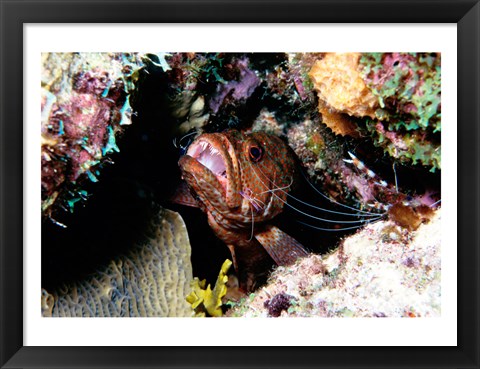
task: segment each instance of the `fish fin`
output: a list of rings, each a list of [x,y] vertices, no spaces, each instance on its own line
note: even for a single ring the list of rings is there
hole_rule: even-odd
[[[183,181],[182,181],[178,187],[177,188],[174,194],[170,199],[171,202],[178,204],[197,208],[200,206],[199,205],[197,201],[193,196],[187,183]]]
[[[307,256],[308,253],[300,243],[278,228],[274,226],[267,226],[263,231],[256,233],[255,238],[257,239],[267,252],[278,265],[288,265],[294,263],[297,258]]]
[[[235,249],[233,245],[227,245],[231,253],[233,263],[235,271],[238,272],[238,265],[235,252]]]

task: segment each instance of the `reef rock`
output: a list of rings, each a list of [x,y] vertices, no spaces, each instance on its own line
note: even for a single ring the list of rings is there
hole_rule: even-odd
[[[235,306],[229,315],[249,317],[254,316],[272,316],[272,305],[278,300],[284,302],[278,315],[285,317],[306,317],[310,316],[331,317],[438,317],[441,313],[441,261],[440,256],[441,234],[441,209],[435,212],[429,223],[423,224],[414,232],[401,228],[391,221],[382,221],[371,224],[355,234],[346,238],[334,252],[326,256],[313,255],[299,261],[291,267],[278,267],[272,275],[269,283],[243,302]]]
[[[131,110],[129,102],[129,94],[133,89],[137,71],[142,65],[139,54],[107,53],[42,53],[41,102],[42,214],[51,217],[57,209],[73,210],[74,204],[88,196],[82,185],[86,181],[97,182],[102,165],[108,162],[108,155],[119,150],[115,139],[124,131],[124,126],[131,123]]]

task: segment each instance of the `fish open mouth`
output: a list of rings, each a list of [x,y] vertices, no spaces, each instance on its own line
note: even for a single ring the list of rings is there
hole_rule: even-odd
[[[216,177],[225,190],[227,186],[227,170],[224,159],[221,154],[219,150],[215,148],[212,144],[207,141],[202,140],[192,144],[187,151],[187,155],[188,155],[195,159],[213,173]]]

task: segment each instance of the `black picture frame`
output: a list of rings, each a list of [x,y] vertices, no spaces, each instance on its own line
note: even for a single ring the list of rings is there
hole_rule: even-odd
[[[480,65],[480,5],[478,0],[396,0],[392,1],[344,0],[251,1],[201,0],[144,0],[134,1],[82,0],[78,1],[42,0],[0,0],[1,43],[0,108],[1,119],[0,132],[0,180],[1,202],[0,216],[1,280],[0,303],[0,364],[2,368],[223,368],[265,368],[269,367],[290,368],[342,367],[383,368],[479,368],[479,270],[479,187]],[[184,22],[313,23],[456,23],[458,32],[458,303],[458,347],[429,347],[427,341],[424,347],[268,347],[268,331],[265,335],[265,347],[199,347],[23,347],[23,233],[28,230],[23,230],[23,129],[22,125],[23,105],[23,23],[103,23]],[[328,332],[314,332],[311,334],[328,334]]]

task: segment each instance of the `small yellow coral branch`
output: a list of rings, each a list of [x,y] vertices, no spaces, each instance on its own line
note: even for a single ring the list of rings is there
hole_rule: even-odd
[[[222,298],[227,294],[227,288],[226,284],[228,281],[227,273],[233,262],[227,259],[222,265],[220,272],[213,290],[211,288],[209,283],[205,289],[206,280],[201,281],[196,277],[192,282],[192,292],[185,298],[195,312],[197,316],[206,316],[206,314],[215,317],[220,317],[223,313],[221,308],[222,304]]]

